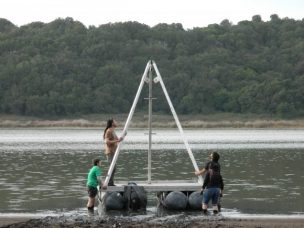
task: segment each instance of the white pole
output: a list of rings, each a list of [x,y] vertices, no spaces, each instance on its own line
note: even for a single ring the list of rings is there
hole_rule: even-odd
[[[176,113],[169,96],[161,76],[156,65],[154,61],[153,62],[153,66],[156,72],[157,76],[165,95],[171,111],[174,117],[176,123],[181,135],[191,160],[195,170],[198,171],[199,171],[197,164],[190,147],[186,138],[184,134],[183,130]],[[202,176],[198,176],[199,181],[202,185],[203,182],[203,180]]]
[[[152,78],[152,66],[151,64],[149,71],[149,106],[149,111],[148,109],[149,117],[148,123],[149,131],[149,139],[148,156],[148,183],[151,184],[151,160],[152,142],[152,83],[153,85]]]
[[[130,111],[127,119],[122,133],[122,137],[124,137],[125,136],[131,120],[133,116],[138,100],[146,78],[147,76],[148,70],[150,69],[151,65],[150,60],[147,64],[141,80],[139,87],[134,100]],[[104,182],[104,186],[107,186],[111,175],[112,175],[113,170],[115,165],[120,151],[120,147],[122,143],[123,142],[120,142],[116,150],[112,161],[106,177]]]

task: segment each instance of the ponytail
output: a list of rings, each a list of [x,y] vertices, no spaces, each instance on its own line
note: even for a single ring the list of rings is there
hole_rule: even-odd
[[[105,139],[105,135],[107,130],[112,127],[113,122],[114,120],[112,119],[114,118],[110,119],[107,121],[107,125],[104,131],[103,138],[104,139]]]

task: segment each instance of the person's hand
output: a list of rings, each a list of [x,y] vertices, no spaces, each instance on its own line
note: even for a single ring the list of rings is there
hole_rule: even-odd
[[[123,141],[123,139],[125,138],[121,137],[119,138],[118,138],[117,142],[119,142]]]
[[[196,176],[200,175],[200,171],[195,171],[195,175],[198,175]]]

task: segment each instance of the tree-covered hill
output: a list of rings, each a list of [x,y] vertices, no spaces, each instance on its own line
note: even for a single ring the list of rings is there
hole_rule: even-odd
[[[213,24],[206,27],[185,30],[181,24],[161,24],[151,27],[137,22],[115,23],[87,27],[71,18],[59,19],[49,23],[35,22],[19,27],[5,19],[0,19],[0,113],[9,114],[43,116],[100,113],[127,113],[130,108],[146,64],[149,59],[155,60],[161,73],[173,103],[178,113],[186,114],[217,113],[222,112],[267,114],[275,116],[288,117],[298,116],[304,113],[304,20],[300,21],[287,18],[280,19],[275,13],[268,22],[264,22],[259,15],[253,16],[251,21],[242,21],[233,26],[227,19],[218,24]],[[164,99],[160,98],[154,104],[154,111],[170,112]],[[153,93],[158,97],[162,96],[160,88],[155,86]],[[146,101],[140,99],[139,110],[144,108]],[[145,89],[143,97],[148,93]]]

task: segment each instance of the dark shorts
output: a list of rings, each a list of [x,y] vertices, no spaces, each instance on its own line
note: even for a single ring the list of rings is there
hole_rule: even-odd
[[[88,191],[89,197],[93,198],[97,195],[98,191],[99,190],[95,187],[88,186]]]
[[[205,189],[203,195],[203,202],[204,204],[208,204],[211,199],[212,201],[212,205],[217,205],[218,203],[218,202],[220,195],[220,188],[207,188],[209,189]]]

